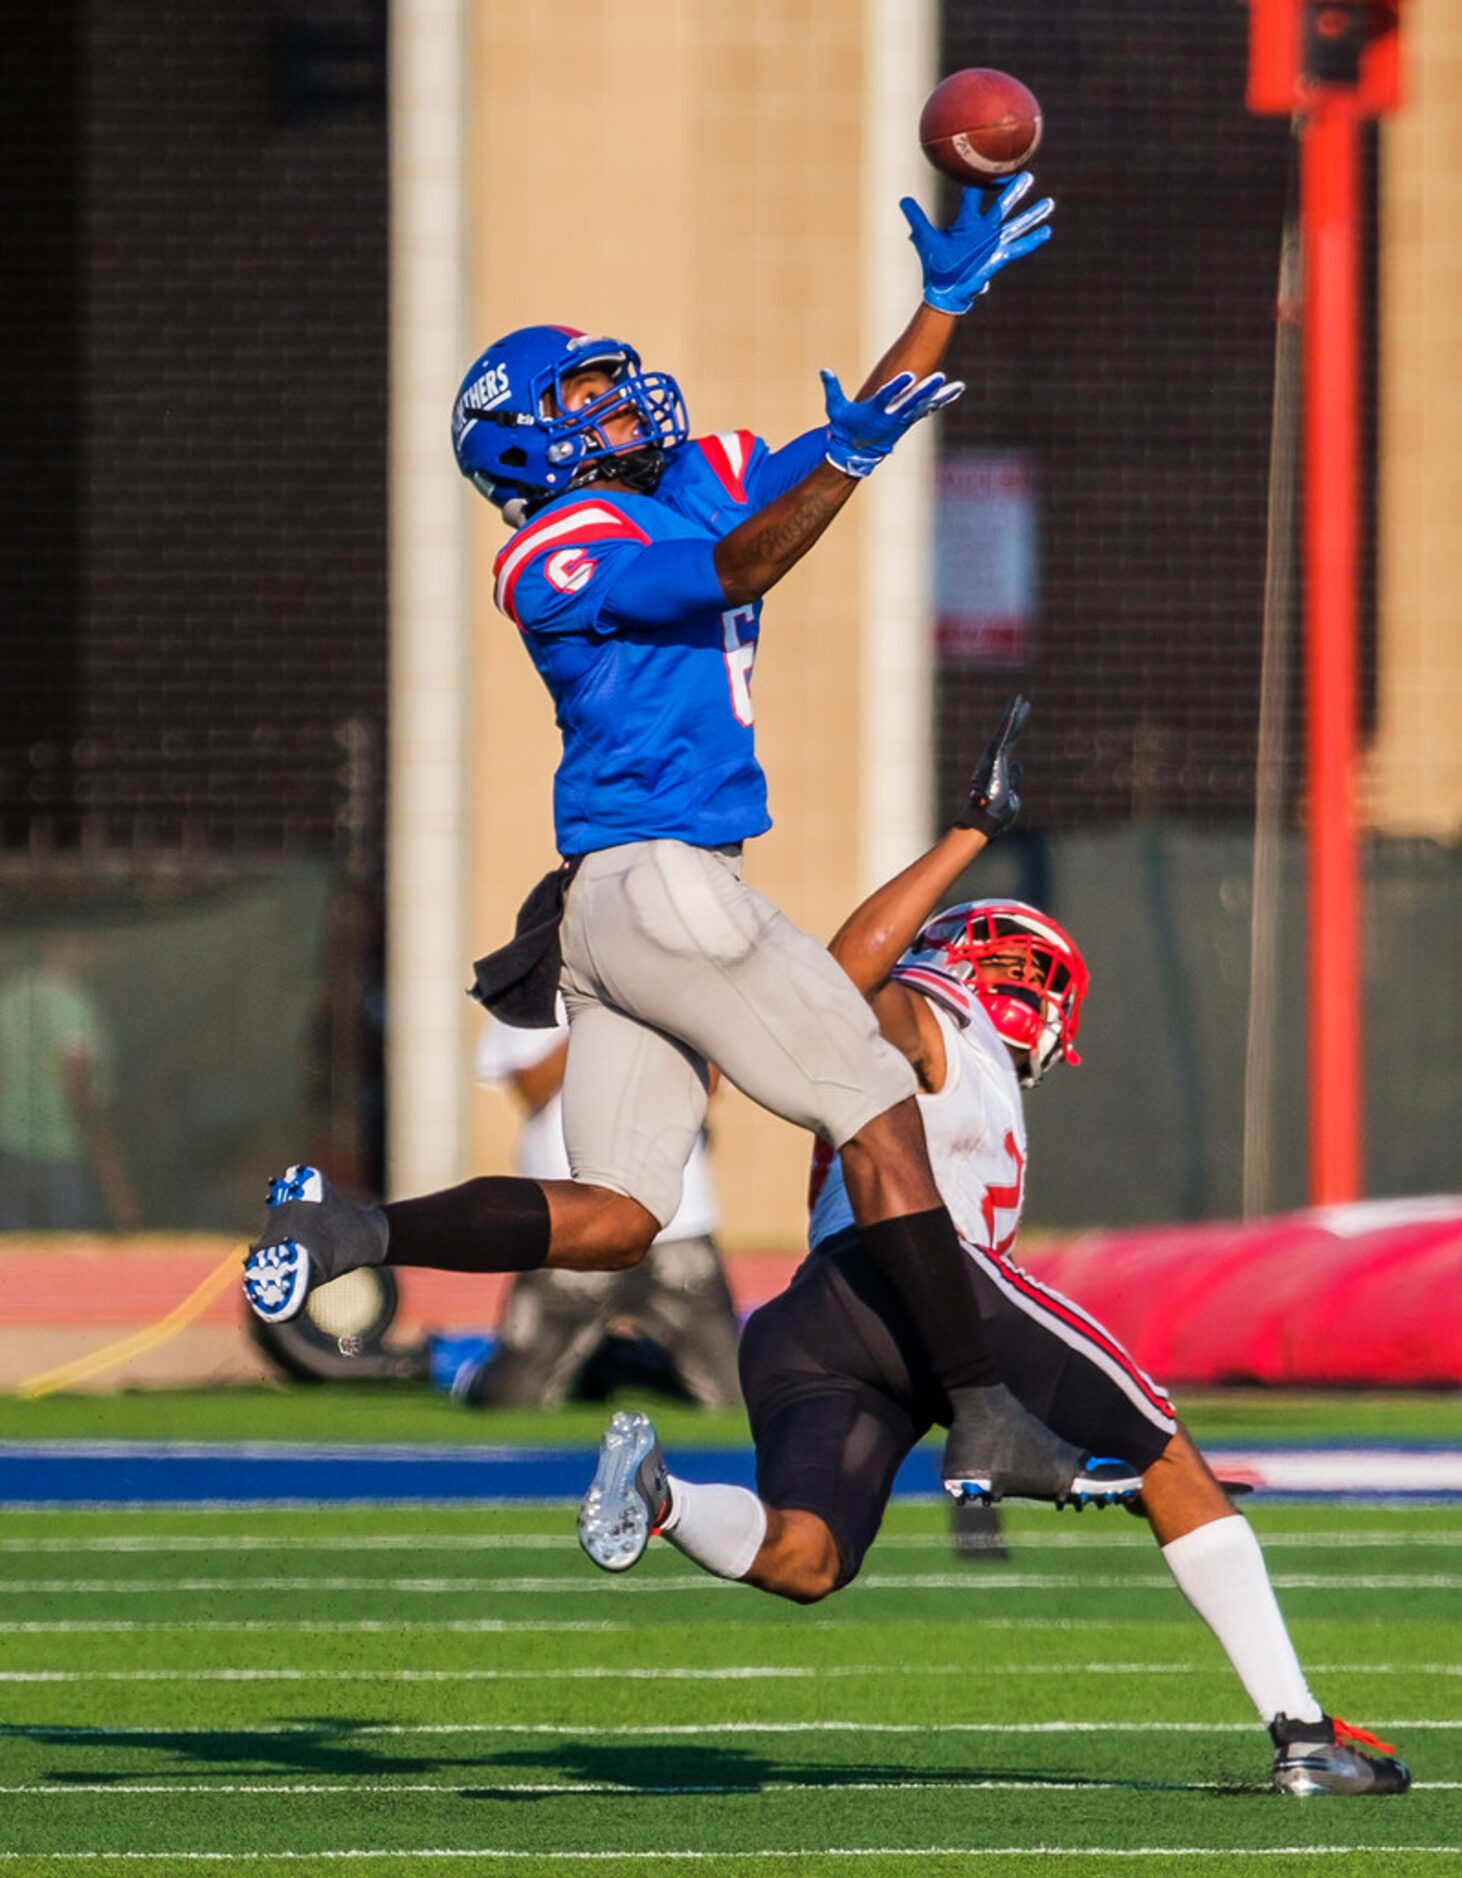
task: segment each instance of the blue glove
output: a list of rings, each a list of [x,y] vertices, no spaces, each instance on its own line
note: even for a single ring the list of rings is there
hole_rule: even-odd
[[[1053,232],[1046,224],[1054,209],[1054,201],[1047,196],[1013,219],[1008,219],[1034,184],[1029,171],[1019,173],[995,193],[976,187],[964,188],[957,218],[947,230],[933,225],[913,197],[902,198],[900,206],[910,226],[910,236],[923,268],[923,298],[928,305],[949,314],[964,315],[1002,267],[1044,244]]]
[[[834,374],[824,368],[821,374],[824,385],[829,426],[826,458],[837,470],[859,479],[867,477],[914,424],[955,401],[966,389],[962,381],[948,381],[942,372],[934,372],[916,383],[913,372],[900,373],[862,401],[847,398]]]

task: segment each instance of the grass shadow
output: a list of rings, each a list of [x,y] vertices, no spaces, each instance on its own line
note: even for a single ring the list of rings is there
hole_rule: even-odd
[[[106,1731],[62,1726],[0,1727],[0,1739],[21,1739],[96,1754],[94,1766],[58,1768],[42,1775],[49,1784],[126,1785],[139,1779],[186,1781],[208,1775],[351,1780],[395,1776],[403,1780],[460,1777],[464,1800],[535,1804],[564,1796],[522,1789],[533,1778],[603,1787],[626,1797],[684,1795],[756,1796],[771,1788],[789,1785],[832,1791],[853,1786],[955,1788],[985,1780],[1036,1791],[1054,1787],[1098,1791],[1202,1794],[1207,1797],[1249,1797],[1257,1787],[1155,1778],[1111,1778],[1066,1768],[1042,1769],[986,1765],[936,1769],[905,1761],[853,1761],[835,1765],[738,1746],[684,1742],[623,1744],[568,1740],[483,1753],[458,1747],[406,1752],[367,1732],[381,1724],[372,1719],[331,1717],[299,1722],[281,1733],[246,1729],[209,1732],[157,1729],[126,1735],[125,1750],[156,1758],[144,1768],[101,1765],[124,1744]]]

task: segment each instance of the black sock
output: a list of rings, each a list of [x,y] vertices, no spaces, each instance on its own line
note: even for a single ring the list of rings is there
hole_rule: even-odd
[[[947,1211],[942,1207],[858,1227],[860,1240],[870,1259],[903,1302],[925,1347],[938,1383],[947,1391],[964,1386],[981,1386],[999,1381],[998,1370],[989,1350],[967,1261]]]
[[[540,1268],[547,1258],[550,1242],[550,1213],[546,1195],[537,1181],[514,1177],[478,1177],[453,1188],[413,1199],[387,1203],[382,1209],[390,1231],[384,1263],[468,1272],[517,1272]]]

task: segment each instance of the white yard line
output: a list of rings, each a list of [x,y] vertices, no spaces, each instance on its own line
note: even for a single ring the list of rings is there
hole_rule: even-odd
[[[316,1634],[331,1635],[376,1634],[619,1633],[639,1631],[643,1626],[627,1621],[610,1620],[402,1619],[376,1620],[251,1619],[69,1620],[37,1620],[0,1622],[0,1635],[105,1634]],[[969,1610],[960,1613],[959,1625],[1000,1632],[1028,1630],[1068,1632],[1131,1629],[1143,1620],[1062,1617],[1001,1617]],[[854,1616],[804,1619],[798,1629],[847,1632],[886,1629],[884,1624]]]
[[[152,1726],[88,1727],[59,1724],[9,1724],[0,1726],[0,1739],[92,1740],[165,1739],[248,1740],[282,1738],[341,1738],[494,1735],[565,1738],[652,1739],[823,1734],[856,1734],[897,1736],[966,1735],[1255,1734],[1255,1722],[1139,1721],[1089,1721],[900,1723],[826,1719],[788,1722],[719,1721],[700,1724],[603,1724],[481,1723],[369,1724],[318,1722],[281,1723],[239,1728]],[[1384,1719],[1370,1722],[1373,1731],[1433,1731],[1462,1729],[1462,1720]]]
[[[571,1532],[564,1534],[345,1534],[305,1537],[244,1534],[89,1537],[75,1540],[56,1537],[0,1540],[0,1552],[47,1553],[101,1552],[118,1554],[277,1551],[445,1551],[578,1550],[578,1541]]]
[[[431,1670],[382,1668],[377,1670],[220,1668],[197,1670],[140,1669],[132,1670],[0,1672],[0,1684],[121,1682],[134,1683],[239,1682],[359,1682],[432,1683],[524,1681],[533,1683],[590,1680],[695,1681],[813,1679],[860,1674],[902,1673],[897,1669],[857,1671],[841,1665],[832,1668],[739,1666],[726,1667],[624,1668],[607,1667]]]
[[[423,1595],[522,1594],[533,1595],[648,1595],[735,1591],[742,1588],[728,1581],[699,1574],[618,1578],[589,1574],[588,1569],[571,1577],[390,1577],[346,1576],[123,1579],[53,1579],[0,1581],[0,1594],[42,1596],[354,1592]],[[947,1590],[972,1591],[1174,1590],[1169,1574],[1088,1574],[1016,1572],[968,1566],[957,1572],[862,1575],[849,1589],[869,1591]],[[1342,1572],[1271,1574],[1275,1589],[1462,1590],[1462,1573],[1355,1574]]]
[[[868,1858],[925,1860],[941,1856],[984,1860],[1004,1858],[1156,1858],[1199,1857],[1241,1859],[1348,1854],[1426,1856],[1462,1853],[1462,1845],[1337,1844],[1244,1848],[1201,1846],[1154,1846],[1128,1847],[1031,1845],[1000,1847],[960,1845],[909,1847],[866,1846],[823,1849],[780,1848],[728,1851],[639,1849],[578,1851],[506,1848],[356,1848],[314,1851],[239,1851],[116,1852],[94,1851],[30,1853],[0,1850],[0,1860],[67,1861],[121,1860],[152,1863],[219,1862],[417,1860],[526,1860],[545,1864],[563,1862],[742,1862],[755,1859],[795,1860],[800,1863]]]
[[[853,1585],[875,1590],[996,1588],[1000,1589],[1172,1589],[1175,1583],[1169,1574],[1058,1574],[1001,1572],[968,1565],[959,1572],[897,1575],[875,1573],[862,1575]],[[1270,1583],[1277,1589],[1326,1588],[1357,1588],[1387,1590],[1462,1589],[1462,1573],[1373,1574],[1339,1573],[1270,1573]]]
[[[1458,1540],[1455,1531],[1400,1532],[1378,1528],[1359,1527],[1337,1532],[1272,1531],[1256,1521],[1256,1532],[1264,1547],[1361,1549],[1377,1547],[1401,1549],[1410,1546],[1455,1546]],[[1120,1532],[1094,1531],[1088,1526],[1076,1531],[1069,1526],[1049,1532],[1038,1532],[1024,1526],[1006,1536],[1010,1543],[1023,1549],[1121,1549],[1146,1550],[1155,1546],[1152,1535],[1145,1525],[1129,1518]],[[875,1552],[890,1549],[948,1551],[951,1541],[949,1533],[928,1535],[884,1534],[875,1542]]]
[[[780,1665],[622,1667],[415,1669],[384,1666],[374,1669],[217,1667],[204,1669],[131,1669],[0,1671],[0,1684],[180,1683],[241,1682],[329,1683],[336,1682],[445,1683],[468,1682],[818,1680],[894,1677],[985,1679],[993,1677],[1070,1677],[1075,1674],[1102,1676],[1232,1675],[1223,1663],[1082,1661],[1067,1660],[1057,1663],[988,1663]],[[1462,1664],[1323,1663],[1310,1665],[1310,1674],[1462,1677]]]
[[[842,1781],[829,1769],[829,1778],[819,1781],[751,1781],[741,1784],[648,1784],[607,1782],[500,1782],[486,1778],[466,1783],[393,1782],[372,1779],[364,1782],[239,1782],[168,1784],[71,1783],[0,1786],[0,1796],[61,1797],[77,1794],[119,1797],[190,1794],[232,1796],[365,1796],[414,1793],[454,1796],[493,1794],[657,1796],[771,1796],[823,1793],[1019,1791],[1066,1792],[1112,1791],[1234,1793],[1233,1783],[1085,1779],[1071,1782],[1034,1776],[1024,1779],[919,1780],[903,1779]],[[1462,1781],[1414,1782],[1412,1791],[1462,1791]],[[1272,1791],[1267,1781],[1244,1790],[1258,1794]]]
[[[0,1634],[85,1634],[200,1633],[365,1635],[411,1633],[480,1634],[555,1634],[572,1633],[615,1634],[641,1629],[637,1624],[612,1620],[540,1620],[474,1619],[452,1620],[301,1620],[43,1620],[0,1623]],[[1046,1627],[1033,1618],[1032,1626]]]
[[[304,1551],[314,1554],[331,1551],[510,1551],[519,1550],[576,1551],[578,1542],[572,1534],[514,1534],[418,1535],[394,1533],[323,1535],[317,1538],[260,1535],[124,1535],[70,1539],[58,1537],[0,1539],[0,1553],[35,1554],[118,1554]],[[1448,1532],[1395,1533],[1373,1528],[1328,1533],[1273,1532],[1260,1529],[1259,1535],[1265,1548],[1405,1549],[1412,1546],[1456,1546],[1456,1534]],[[1154,1543],[1149,1532],[1138,1528],[1117,1534],[1068,1530],[1037,1534],[1023,1529],[1011,1541],[1023,1549],[1150,1550]],[[950,1535],[885,1534],[876,1541],[875,1554],[892,1550],[949,1552]]]

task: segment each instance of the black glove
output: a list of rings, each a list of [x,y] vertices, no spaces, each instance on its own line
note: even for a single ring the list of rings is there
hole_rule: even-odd
[[[954,826],[976,829],[992,840],[1007,830],[1015,821],[1021,806],[1018,792],[1023,778],[1023,765],[1011,762],[1012,752],[1022,733],[1030,711],[1029,701],[1018,694],[1008,706],[999,728],[973,772],[967,806]]]

